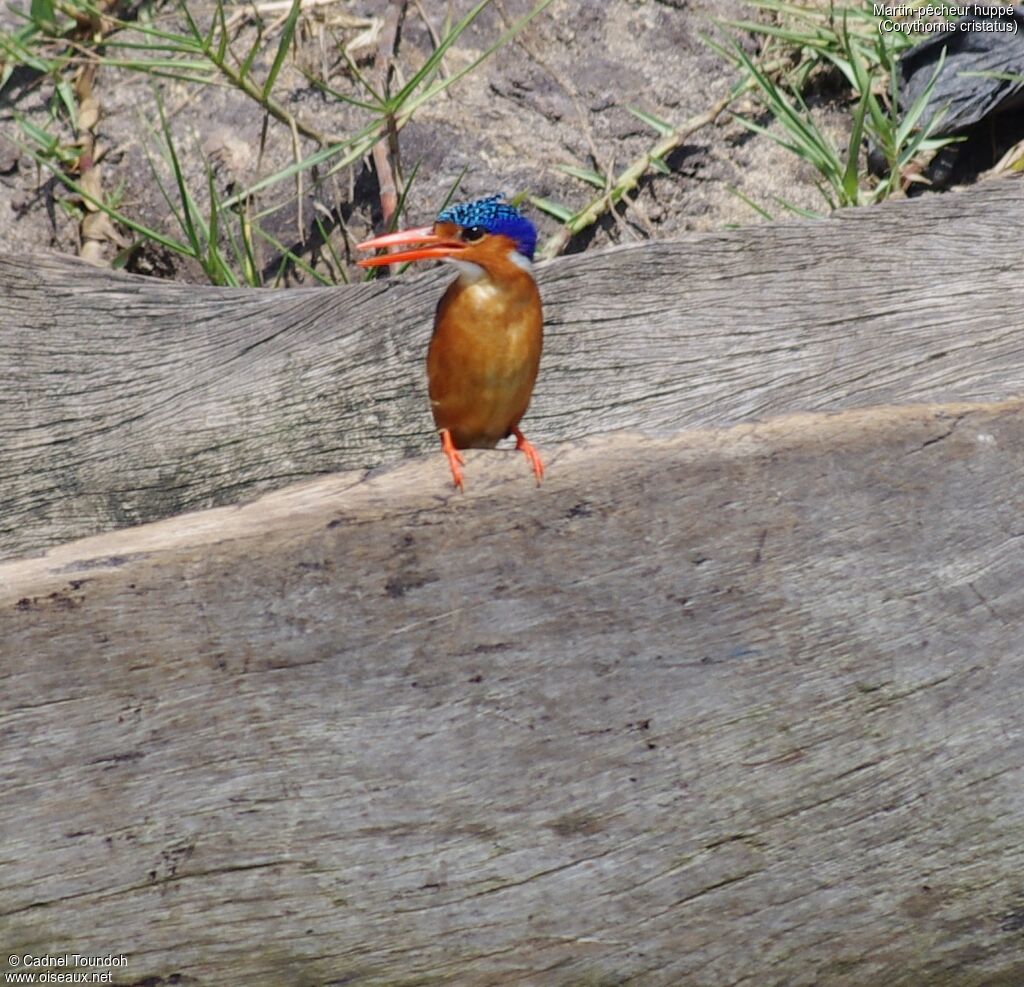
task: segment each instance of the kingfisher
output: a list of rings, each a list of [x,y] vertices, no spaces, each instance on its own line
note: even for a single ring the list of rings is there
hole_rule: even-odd
[[[539,486],[545,472],[541,457],[519,428],[530,401],[538,371],[543,341],[543,316],[539,292],[531,270],[537,235],[534,225],[499,194],[443,209],[431,225],[375,237],[357,245],[358,250],[408,248],[358,261],[365,268],[438,258],[456,267],[458,274],[438,303],[427,358],[428,388],[433,417],[455,486],[463,491],[464,448],[494,448],[501,439],[514,435],[517,449],[525,454]]]

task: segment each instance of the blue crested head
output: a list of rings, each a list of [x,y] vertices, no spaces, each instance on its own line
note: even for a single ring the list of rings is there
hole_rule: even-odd
[[[517,251],[528,259],[533,259],[538,234],[531,221],[520,214],[516,208],[500,201],[504,195],[498,194],[469,202],[447,207],[437,217],[437,222],[450,222],[464,228],[478,227],[490,234],[505,236],[514,241]]]

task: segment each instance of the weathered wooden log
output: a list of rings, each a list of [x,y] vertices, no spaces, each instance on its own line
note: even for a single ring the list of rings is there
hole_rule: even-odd
[[[433,460],[309,481],[257,500],[95,537],[0,566],[3,729],[0,735],[0,938],[8,954],[125,954],[114,983],[139,985],[524,984],[762,985],[1017,985],[1024,982],[1024,735],[1024,494],[1024,407],[1017,403],[856,410],[656,438],[622,435],[555,448],[548,483],[536,490],[516,455],[470,454],[468,494],[456,497]]]
[[[339,469],[375,467],[434,445],[421,364],[444,270],[404,282],[294,291],[241,291],[165,283],[104,272],[59,258],[0,257],[0,364],[6,368],[0,395],[0,558],[25,554],[75,537],[250,497],[261,491]],[[771,414],[906,402],[1002,399],[1022,392],[1024,380],[1020,351],[1024,289],[1016,247],[1024,238],[1024,184],[1010,179],[967,192],[839,214],[835,220],[765,226],[570,258],[539,270],[548,318],[545,360],[527,431],[541,445],[622,427],[649,431],[744,421]]]

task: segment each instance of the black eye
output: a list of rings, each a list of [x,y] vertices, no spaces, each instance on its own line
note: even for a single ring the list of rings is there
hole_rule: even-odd
[[[479,226],[463,227],[462,234],[462,240],[469,242],[473,242],[482,238],[487,232],[483,227]]]

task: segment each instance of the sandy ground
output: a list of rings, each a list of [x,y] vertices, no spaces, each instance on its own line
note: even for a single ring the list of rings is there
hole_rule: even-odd
[[[456,199],[526,192],[578,209],[596,190],[556,169],[570,163],[604,172],[618,172],[653,144],[657,135],[627,109],[639,108],[677,125],[706,110],[735,80],[734,71],[700,37],[716,30],[713,18],[751,16],[743,4],[729,0],[665,0],[658,2],[555,0],[521,35],[417,113],[399,134],[400,160],[406,174],[419,163],[402,221],[428,222],[464,170]],[[290,164],[294,152],[289,129],[271,120],[261,154],[264,112],[234,88],[154,81],[136,73],[103,67],[93,83],[101,113],[95,132],[102,157],[104,194],[118,197],[120,208],[148,226],[181,236],[155,181],[149,157],[161,158],[154,89],[159,84],[187,180],[199,201],[206,201],[206,162],[211,163],[222,195]],[[808,168],[767,139],[753,136],[727,116],[697,133],[668,158],[672,174],[652,174],[640,184],[633,207],[623,208],[571,242],[569,251],[763,221],[733,189],[781,214],[775,195],[803,207],[822,207]],[[0,104],[0,241],[6,251],[80,251],[80,217],[61,203],[69,194],[8,139],[21,134],[16,115],[48,127],[70,144],[75,137],[66,124],[48,122],[52,81],[19,71]],[[280,207],[262,223],[275,238],[332,278],[339,277],[312,221],[319,214],[347,276],[357,277],[351,244],[380,226],[380,202],[376,173],[368,157],[332,176],[306,174],[300,211],[293,179],[259,197],[259,208]],[[301,69],[320,74],[338,91],[354,94],[359,90],[337,49],[365,31],[351,20],[382,17],[386,1],[325,4],[301,16],[293,52],[274,89],[278,99],[292,113],[324,132],[348,133],[367,123],[366,113],[321,93],[311,85]],[[449,11],[459,18],[471,6],[467,1],[409,3],[395,55],[400,78],[409,76],[427,57]],[[453,74],[495,41],[507,24],[532,8],[528,0],[504,0],[488,7],[445,57],[444,70]],[[128,269],[186,280],[205,281],[202,269],[157,246],[134,251]],[[270,280],[280,265],[280,252],[264,243],[257,260]],[[361,71],[372,72],[377,44],[371,42],[352,51]],[[156,23],[173,28],[181,19],[173,4],[152,7]],[[842,139],[842,106],[823,107],[822,120]],[[556,220],[532,209],[543,240],[559,227]],[[253,28],[241,26],[235,46],[244,53]],[[189,4],[198,20],[211,15],[209,5]],[[262,79],[272,58],[272,47],[255,72]],[[309,278],[293,268],[285,280],[294,284]],[[318,146],[303,138],[300,151],[310,155]]]

